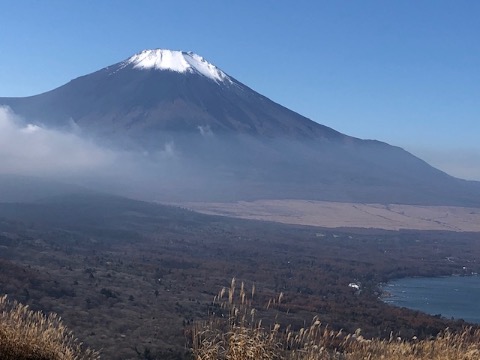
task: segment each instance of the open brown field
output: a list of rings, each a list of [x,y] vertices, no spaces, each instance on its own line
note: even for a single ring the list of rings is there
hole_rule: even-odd
[[[193,202],[178,204],[180,206],[207,214],[227,216],[249,219],[271,221],[288,224],[306,225],[333,228],[373,228],[391,230],[409,229],[420,230],[437,230],[480,232],[480,209],[476,208],[445,206],[429,206],[392,204],[388,205],[376,204],[343,203],[335,202],[300,200],[259,200],[249,202],[245,201],[226,203],[211,203]]]

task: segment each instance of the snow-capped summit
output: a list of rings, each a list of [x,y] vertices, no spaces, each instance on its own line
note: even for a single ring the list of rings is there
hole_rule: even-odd
[[[214,65],[208,62],[202,57],[192,52],[175,51],[162,49],[155,49],[151,50],[145,50],[132,56],[124,62],[124,65],[133,65],[134,68],[141,69],[150,69],[167,70],[182,73],[190,72],[191,73],[197,73],[218,82],[226,81],[231,82],[228,76]]]

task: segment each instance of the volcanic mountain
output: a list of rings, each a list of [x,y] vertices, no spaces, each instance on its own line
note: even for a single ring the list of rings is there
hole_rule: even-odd
[[[343,135],[297,114],[273,102],[232,78],[196,54],[170,50],[146,50],[124,61],[91,74],[76,79],[50,92],[26,98],[2,98],[0,102],[9,105],[15,112],[32,121],[56,127],[70,126],[72,121],[83,130],[110,139],[127,135],[143,147],[156,147],[159,133],[195,133],[204,132],[258,135],[264,137],[284,137],[304,139],[314,139],[322,137],[342,139]]]
[[[54,90],[34,96],[21,98],[0,98],[0,105],[6,105],[28,122],[67,131],[73,128],[104,146],[119,150],[148,154],[168,153],[175,158],[173,167],[153,175],[142,197],[171,200],[230,200],[272,198],[289,198],[360,202],[464,205],[480,205],[480,184],[454,178],[436,169],[402,149],[378,141],[362,140],[342,134],[296,113],[262,96],[194,53],[156,49],[143,51],[121,62],[73,80]],[[165,173],[169,174],[169,182],[162,182]],[[152,161],[159,161],[157,157],[152,157]]]

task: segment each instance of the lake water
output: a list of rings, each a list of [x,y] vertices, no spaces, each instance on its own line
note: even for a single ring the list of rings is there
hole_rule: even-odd
[[[404,307],[428,313],[433,315],[440,314],[444,317],[448,318],[463,319],[466,321],[480,324],[480,276],[467,276],[463,277],[455,276],[450,277],[426,278],[408,278],[396,280],[388,283],[382,288],[388,295],[382,296],[382,300],[397,306]]]

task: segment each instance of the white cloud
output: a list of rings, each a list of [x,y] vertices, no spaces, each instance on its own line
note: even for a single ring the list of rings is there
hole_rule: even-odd
[[[0,107],[0,173],[17,173],[29,175],[44,175],[71,174],[95,170],[107,166],[115,161],[116,155],[111,151],[103,149],[73,133],[67,133],[49,129],[36,125],[27,123],[17,116],[7,107]]]
[[[200,125],[197,127],[201,135],[205,137],[209,137],[213,136],[213,131],[211,130],[209,125],[202,126]]]
[[[95,143],[83,137],[81,129],[72,122],[68,131],[61,131],[47,128],[41,125],[31,124],[16,115],[7,107],[0,106],[0,174],[12,174],[39,177],[79,185],[93,189],[115,194],[130,196],[151,200],[158,194],[164,194],[167,188],[171,189],[182,179],[192,179],[192,176],[185,176],[184,168],[189,170],[190,166],[184,166],[183,160],[173,141],[162,144],[158,152],[148,153],[109,149]]]

